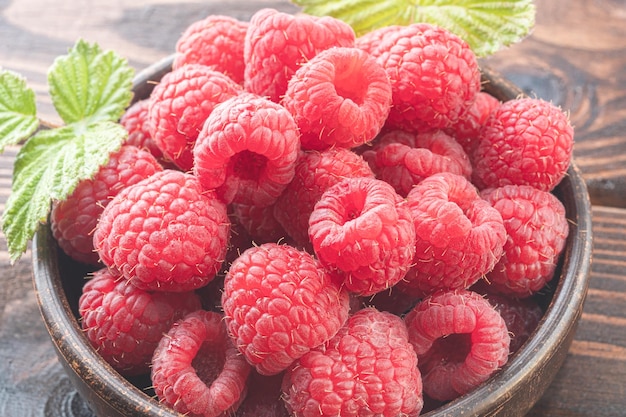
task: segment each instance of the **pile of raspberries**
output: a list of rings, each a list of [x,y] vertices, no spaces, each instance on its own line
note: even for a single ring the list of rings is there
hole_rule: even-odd
[[[60,246],[72,259],[93,266],[78,304],[83,331],[100,355],[123,376],[150,375],[158,401],[187,416],[382,416],[416,416],[471,391],[495,374],[528,338],[544,313],[534,297],[551,282],[569,231],[563,205],[551,192],[567,172],[572,155],[573,131],[566,113],[549,102],[523,96],[503,103],[482,91],[477,57],[463,40],[446,30],[429,24],[384,27],[359,37],[342,20],[261,9],[247,22],[214,14],[189,26],[177,43],[172,69],[155,85],[150,97],[136,101],[119,120],[129,133],[128,141],[92,179],[81,182],[70,197],[54,204],[50,225]]]

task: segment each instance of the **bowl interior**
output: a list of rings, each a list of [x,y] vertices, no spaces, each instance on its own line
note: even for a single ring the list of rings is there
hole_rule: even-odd
[[[491,415],[522,416],[535,404],[552,380],[563,361],[571,343],[587,291],[591,257],[591,211],[586,186],[576,166],[572,164],[567,175],[554,192],[564,204],[570,225],[570,233],[554,278],[538,298],[545,311],[544,317],[531,337],[500,372],[474,391],[425,414],[429,417],[442,416],[470,416]],[[57,246],[47,225],[37,232],[33,246],[33,276],[42,315],[58,354],[70,377],[83,397],[88,401],[95,412],[101,416],[178,416],[174,412],[159,404],[150,388],[149,375],[130,380],[121,376],[99,357],[79,328],[77,305],[83,283],[90,269],[69,259]],[[148,97],[155,83],[171,69],[171,56],[138,73],[134,86],[135,100]],[[520,90],[488,68],[483,68],[483,89],[502,101],[522,95]]]

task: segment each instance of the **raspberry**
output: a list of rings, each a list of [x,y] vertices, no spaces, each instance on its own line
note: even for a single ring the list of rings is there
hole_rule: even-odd
[[[283,384],[286,404],[292,415],[302,417],[325,416],[359,417],[364,416],[417,416],[423,407],[422,384],[415,353],[408,341],[407,329],[399,317],[371,308],[366,308],[356,312],[330,341],[304,355],[286,372]]]
[[[540,99],[532,98],[521,98],[502,103],[498,108],[493,111],[480,132],[480,140],[472,158],[474,162],[473,182],[480,188],[493,188],[509,184],[530,185],[549,192],[561,181],[569,166],[573,150],[573,129],[566,113],[551,103]]]
[[[174,293],[152,293],[127,284],[123,278],[113,275],[108,269],[104,268],[95,272],[83,288],[78,304],[82,328],[87,338],[102,357],[122,375],[129,376],[149,373],[153,353],[162,336],[172,324],[186,314],[201,308],[200,298],[192,292]]]
[[[301,132],[302,148],[320,150],[335,146],[352,148],[370,141],[377,135],[385,123],[391,104],[391,87],[385,71],[369,54],[357,48],[351,47],[334,47],[319,53],[301,66],[290,80],[282,104],[293,114]]]
[[[399,196],[389,184],[373,178],[359,177],[344,180],[327,189],[315,205],[309,221],[309,234],[315,253],[324,265],[338,274],[348,290],[360,295],[370,295],[389,288],[403,278],[410,267],[415,251],[415,234],[411,214],[405,200]]]
[[[440,130],[431,131],[417,134],[399,130],[393,130],[384,134],[377,140],[372,148],[363,152],[363,158],[367,160],[378,178],[392,185],[401,196],[406,196],[412,187],[427,177],[440,172],[449,172],[471,178],[472,167],[468,156],[454,138]]]
[[[508,361],[510,339],[505,322],[500,315],[488,301],[476,293],[466,290],[455,290],[438,292],[424,299],[404,317],[409,335],[409,340],[415,350],[423,380],[424,393],[433,399],[442,401],[451,400],[469,391],[485,381]]]
[[[319,52],[334,46],[341,46],[350,47],[354,46],[355,34],[349,25],[338,19],[326,16],[322,17],[301,14],[293,15],[277,11],[273,9],[266,8],[258,11],[251,18],[244,45],[244,86],[247,91],[266,97],[278,103],[286,90],[288,82],[302,63],[312,58]]]
[[[245,397],[247,380],[252,369],[238,352],[227,333],[221,313],[206,311],[197,311],[187,315],[174,324],[158,345],[153,356],[152,383],[159,400],[180,413],[194,417],[216,417],[233,414]]]
[[[563,204],[551,193],[526,185],[508,185],[494,189],[484,190],[481,195],[502,215],[507,233],[503,256],[487,277],[493,289],[499,292],[520,297],[527,297],[541,290],[552,278],[569,232],[569,226]]]
[[[218,105],[207,119],[199,135],[193,153],[195,161],[194,172],[205,188],[214,189],[225,202],[262,206],[272,205],[292,179],[295,172],[295,166],[300,146],[299,134],[297,126],[292,116],[284,107],[265,98],[249,93],[243,93]]]
[[[183,66],[164,75],[160,82],[155,86],[150,96],[149,117],[151,136],[166,158],[170,159],[176,166],[185,171],[191,170],[193,166],[193,160],[192,149],[205,120],[211,113],[217,104],[240,93],[241,86],[224,74],[200,64],[191,64]]]
[[[300,154],[296,164],[295,175],[293,179],[275,203],[274,216],[289,235],[293,239],[301,246],[310,246],[308,231],[309,218],[315,204],[326,189],[346,178],[361,177],[375,177],[370,168],[364,160],[353,152],[344,148],[332,148],[322,151],[305,151]]]
[[[333,337],[347,319],[349,306],[349,295],[334,283],[318,261],[309,254],[286,245],[267,243],[247,250],[233,262],[226,275],[222,303],[228,329],[241,353],[262,375],[274,375],[284,370],[305,353]]]
[[[111,155],[107,164],[100,168],[93,178],[81,181],[74,190],[65,200],[56,202],[53,206],[50,219],[53,235],[64,252],[73,259],[86,264],[97,265],[99,257],[95,250],[93,242],[93,233],[102,212],[111,199],[124,188],[162,170],[161,166],[151,154],[133,146],[123,146]]]
[[[459,120],[446,130],[447,133],[454,137],[463,148],[468,156],[472,155],[479,142],[480,131],[493,110],[495,110],[501,104],[499,100],[485,92],[482,91],[477,94],[476,99],[467,112],[463,114]]]
[[[163,159],[163,154],[152,138],[149,117],[149,111],[150,99],[144,99],[136,102],[127,108],[120,120],[120,124],[128,131],[128,137],[126,141],[126,145],[131,145],[149,151],[158,160]]]
[[[418,296],[430,294],[438,290],[445,290],[467,288],[492,269],[501,256],[507,236],[502,217],[489,203],[481,198],[473,185],[464,177],[450,173],[439,173],[426,178],[412,189],[407,196],[408,203],[414,223],[416,234],[416,251],[413,265],[403,281],[399,283],[403,291]]]
[[[216,15],[210,15],[205,18],[192,23],[183,33],[177,41],[175,49],[176,53],[173,63],[173,70],[188,64],[200,64],[205,65],[228,76],[238,83],[243,85],[244,73],[244,42],[249,22],[240,21],[230,16]]]
[[[448,127],[457,121],[473,102],[480,89],[480,74],[476,56],[467,44],[457,36],[443,28],[424,23],[416,23],[399,30],[388,33],[376,50],[377,60],[385,69],[391,81],[393,98],[392,106],[387,123],[391,127],[417,132]]]
[[[219,269],[225,256],[230,227],[225,204],[218,199],[214,192],[203,190],[197,179],[192,175],[173,170],[164,170],[123,190],[105,208],[94,234],[94,245],[104,264],[120,272],[128,280],[142,289],[164,291],[186,291],[202,287],[212,280]]]

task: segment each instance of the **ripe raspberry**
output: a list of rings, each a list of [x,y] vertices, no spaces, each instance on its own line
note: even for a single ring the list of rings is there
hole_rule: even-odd
[[[142,289],[164,291],[186,291],[199,288],[211,281],[219,269],[225,256],[230,227],[225,204],[219,200],[213,192],[203,190],[197,179],[192,175],[173,170],[164,170],[123,190],[105,208],[94,234],[94,245],[104,264],[120,272],[129,281]]]
[[[320,152],[316,151],[305,151],[300,153],[296,165],[294,178],[275,203],[274,216],[289,235],[293,239],[301,246],[310,246],[308,231],[310,215],[316,203],[326,189],[346,178],[361,177],[375,177],[370,168],[364,160],[353,152],[344,148],[331,148]]]
[[[510,339],[505,322],[500,315],[488,301],[476,293],[466,290],[454,290],[436,293],[424,299],[410,312],[405,316],[405,323],[408,328],[409,340],[415,350],[423,380],[424,393],[433,399],[442,401],[451,400],[470,391],[486,380],[508,361]]]
[[[217,104],[240,93],[241,86],[224,74],[199,64],[189,64],[166,74],[154,88],[150,96],[149,117],[152,138],[165,156],[181,169],[185,171],[191,170],[193,165],[193,157],[192,152],[198,133],[201,129],[205,120],[211,113]]]
[[[126,145],[131,145],[149,151],[158,161],[164,157],[162,152],[152,138],[149,117],[148,115],[149,111],[150,99],[144,99],[136,102],[127,108],[120,120],[120,124],[128,131],[128,137],[126,141]]]
[[[247,380],[252,369],[233,344],[225,328],[223,317],[220,313],[205,311],[197,311],[187,315],[174,324],[158,345],[153,356],[152,383],[159,400],[180,413],[193,417],[215,417],[229,415],[235,412],[245,397]]]
[[[205,65],[228,76],[238,83],[243,85],[244,73],[244,61],[243,57],[244,41],[248,26],[248,22],[240,21],[230,16],[216,15],[210,15],[191,24],[178,39],[175,48],[176,52],[173,64],[173,70],[188,64],[200,64]]]
[[[206,189],[216,189],[217,194],[227,203],[232,203],[265,206],[272,205],[292,179],[295,172],[295,166],[300,146],[299,134],[297,126],[292,116],[284,107],[265,98],[249,93],[243,93],[218,105],[207,119],[199,135],[193,153],[195,161],[194,172]]]
[[[125,280],[113,275],[106,267],[93,273],[92,277],[85,284],[78,302],[78,307],[82,328],[87,338],[102,357],[106,361],[122,375],[129,376],[149,373],[153,353],[162,336],[172,324],[186,314],[201,308],[200,298],[192,292],[172,293],[151,293],[127,284]]]
[[[414,186],[427,177],[440,172],[449,172],[471,178],[472,167],[468,156],[456,140],[447,134],[440,130],[431,131],[417,134],[399,130],[393,130],[384,134],[377,140],[372,148],[363,152],[363,157],[368,163],[378,178],[392,185],[398,194],[405,197]]]
[[[493,289],[499,292],[520,297],[527,297],[541,290],[552,278],[569,232],[569,226],[563,204],[551,193],[526,185],[509,185],[483,191],[482,195],[502,216],[507,233],[503,256],[487,277]]]
[[[549,192],[561,181],[569,166],[573,149],[573,130],[566,113],[551,103],[540,99],[532,98],[521,98],[505,102],[492,112],[481,131],[479,143],[472,158],[474,162],[473,182],[480,188],[493,188],[509,184],[530,185]]]
[[[102,212],[111,199],[124,188],[152,175],[157,172],[162,171],[162,167],[150,153],[133,146],[123,146],[111,155],[107,164],[100,168],[93,178],[81,181],[66,199],[55,203],[52,208],[50,220],[53,235],[64,252],[73,259],[86,264],[97,265],[99,257],[95,250],[93,242],[93,233]]]
[[[319,53],[301,66],[290,80],[282,103],[293,115],[300,129],[302,148],[320,150],[335,146],[352,148],[370,141],[377,135],[383,126],[388,115],[391,104],[391,86],[384,69],[366,52],[354,47],[334,47]]]
[[[389,184],[373,178],[360,177],[346,179],[327,189],[316,204],[311,214],[309,222],[309,234],[315,253],[324,265],[338,274],[348,290],[360,295],[370,295],[389,288],[394,285],[404,277],[410,266],[415,252],[415,232],[410,210],[403,198],[399,196]]]
[[[446,130],[447,133],[454,137],[463,148],[468,156],[472,155],[478,145],[480,136],[480,131],[493,110],[495,110],[501,104],[499,100],[485,92],[482,91],[477,94],[476,99],[467,112],[463,114],[459,120]]]
[[[342,46],[349,47],[354,46],[355,34],[351,27],[342,21],[328,16],[318,17],[303,14],[293,15],[266,8],[258,11],[252,16],[245,40],[244,49],[244,86],[247,91],[266,97],[278,103],[286,90],[288,82],[301,64],[312,58],[319,52],[334,46]]]
[[[381,42],[375,52],[378,56],[377,60],[385,69],[390,78],[393,96],[392,106],[388,120],[389,126],[418,132],[448,127],[457,121],[473,102],[480,89],[480,74],[476,56],[467,44],[457,36],[443,28],[424,23],[417,23],[391,33]]]
[[[228,329],[241,353],[262,375],[271,375],[279,373],[308,351],[330,339],[344,323],[348,317],[349,301],[348,293],[331,280],[331,276],[324,270],[319,262],[309,254],[286,245],[267,243],[247,250],[233,262],[226,275],[222,303]]]
[[[439,290],[467,288],[492,269],[501,256],[507,236],[502,217],[489,203],[481,198],[473,185],[464,177],[449,173],[439,173],[425,179],[414,187],[407,196],[408,204],[413,218],[416,234],[416,251],[413,265],[403,281],[399,283],[402,290],[417,296],[427,295]]]
[[[330,341],[304,355],[286,372],[283,384],[286,405],[293,415],[301,417],[330,416],[352,417],[373,416],[389,417],[404,416],[417,416],[422,408],[422,384],[415,353],[408,341],[407,329],[399,317],[371,308],[366,308],[356,312]]]

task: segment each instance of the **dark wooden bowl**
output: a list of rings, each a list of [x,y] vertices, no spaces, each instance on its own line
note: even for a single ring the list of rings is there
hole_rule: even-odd
[[[555,193],[565,206],[571,230],[554,279],[541,300],[546,309],[544,316],[533,335],[500,372],[474,391],[423,415],[430,417],[457,416],[524,416],[542,395],[561,366],[572,341],[587,293],[592,247],[590,202],[585,184],[576,166],[572,165],[562,183],[556,188]],[[48,227],[43,227],[36,234],[33,244],[33,274],[40,310],[61,362],[79,392],[97,415],[102,417],[153,416],[174,417],[180,415],[161,405],[149,394],[150,381],[140,379],[131,381],[119,375],[97,354],[81,331],[77,316],[77,301],[88,269],[66,257],[58,247]],[[135,79],[135,99],[147,98],[155,83],[171,68],[172,58],[170,57],[140,72]],[[484,89],[499,99],[507,100],[522,95],[519,89],[489,69],[483,69]]]

